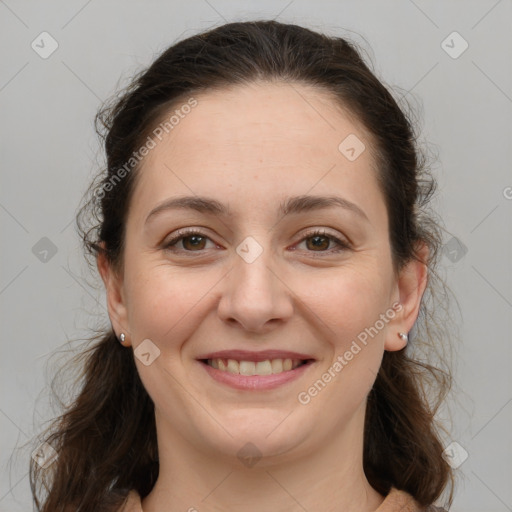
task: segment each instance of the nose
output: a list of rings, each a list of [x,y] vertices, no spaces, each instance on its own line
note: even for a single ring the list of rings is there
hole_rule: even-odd
[[[236,325],[247,331],[263,333],[268,332],[290,319],[293,314],[293,295],[279,271],[279,266],[273,261],[271,251],[265,248],[261,254],[253,261],[247,260],[235,253],[233,267],[224,280],[224,287],[221,299],[218,305],[218,314],[223,321]]]

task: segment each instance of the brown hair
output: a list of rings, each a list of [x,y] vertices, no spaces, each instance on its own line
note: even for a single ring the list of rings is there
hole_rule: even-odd
[[[334,101],[361,122],[372,138],[378,178],[388,208],[390,241],[395,271],[412,259],[418,259],[418,241],[427,244],[429,277],[419,316],[406,349],[396,352],[385,352],[381,367],[367,401],[363,459],[364,469],[370,484],[381,494],[387,494],[392,486],[407,491],[422,505],[430,505],[449,487],[448,503],[452,502],[453,478],[451,469],[442,456],[443,448],[434,417],[450,386],[450,373],[410,352],[420,347],[431,347],[442,341],[436,327],[437,315],[426,297],[434,297],[435,268],[441,241],[440,230],[431,213],[426,211],[437,184],[426,166],[411,122],[387,89],[367,67],[353,43],[339,37],[329,37],[299,26],[271,21],[257,21],[227,24],[179,42],[162,53],[149,68],[138,75],[123,93],[98,113],[96,129],[104,141],[107,165],[91,186],[77,217],[78,226],[88,254],[94,256],[104,250],[110,263],[119,269],[122,265],[124,228],[138,166],[127,172],[125,167],[161,117],[180,101],[198,92],[261,80],[308,84],[329,92]],[[150,492],[158,476],[157,444],[153,404],[139,378],[131,351],[122,346],[110,328],[92,340],[97,342],[81,353],[75,362],[82,364],[81,387],[74,401],[47,431],[45,439],[58,453],[57,459],[45,471],[31,460],[30,481],[37,509],[45,512],[76,511],[110,511],[118,508],[130,489],[136,489],[143,498]],[[42,503],[37,496],[36,483],[47,490]],[[113,184],[123,166],[126,172]]]

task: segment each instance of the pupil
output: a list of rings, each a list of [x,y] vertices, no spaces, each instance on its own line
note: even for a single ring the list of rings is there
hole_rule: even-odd
[[[194,247],[199,247],[202,241],[203,237],[195,235],[191,235],[187,237],[186,236],[185,240],[188,240],[189,244]]]
[[[322,236],[314,236],[311,240],[313,241],[313,245],[316,247],[320,247],[323,245],[325,245],[325,243],[322,244],[322,240],[323,238],[324,242],[327,240],[326,237]]]

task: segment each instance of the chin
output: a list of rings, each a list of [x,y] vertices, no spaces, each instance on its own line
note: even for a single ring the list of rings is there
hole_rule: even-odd
[[[299,452],[304,440],[308,437],[306,424],[302,421],[298,424],[294,413],[259,409],[255,408],[237,411],[227,419],[218,418],[219,422],[225,426],[229,434],[223,429],[214,429],[217,434],[216,439],[210,438],[210,445],[216,450],[230,456],[235,456],[243,463],[246,458],[260,460],[259,467],[267,463],[275,463],[276,459],[270,461],[268,457],[278,457],[282,463],[291,456],[295,451]],[[208,442],[208,434],[212,434],[212,430],[204,433],[204,441]]]

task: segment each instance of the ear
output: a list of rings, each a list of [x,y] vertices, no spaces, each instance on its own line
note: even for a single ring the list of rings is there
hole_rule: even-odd
[[[396,286],[397,287],[395,295],[399,297],[398,301],[401,305],[401,308],[396,308],[396,315],[389,323],[384,348],[389,351],[395,351],[403,349],[407,345],[407,340],[403,340],[398,334],[400,332],[409,333],[417,319],[422,297],[426,287],[428,279],[427,265],[429,250],[427,245],[423,242],[421,242],[416,252],[418,259],[414,259],[407,263],[402,269],[399,274]]]
[[[106,290],[107,304],[108,312],[112,326],[118,338],[122,332],[126,335],[126,341],[122,344],[129,347],[131,337],[127,328],[128,324],[127,319],[127,313],[124,299],[123,288],[123,280],[121,275],[113,268],[106,255],[102,245],[102,249],[98,254],[96,261],[98,270],[102,279]]]

